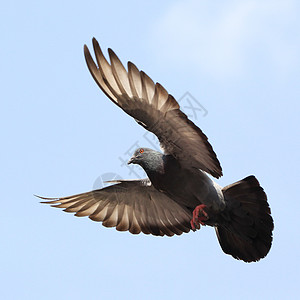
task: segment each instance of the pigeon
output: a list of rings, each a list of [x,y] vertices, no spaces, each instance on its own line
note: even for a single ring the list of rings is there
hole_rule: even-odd
[[[143,233],[158,236],[172,236],[199,230],[202,224],[214,227],[222,250],[236,259],[246,262],[255,262],[266,256],[271,248],[274,225],[266,194],[256,178],[252,175],[225,187],[220,187],[211,177],[218,178],[222,176],[222,168],[214,151],[206,136],[180,109],[178,102],[158,83],[154,83],[148,75],[136,67],[132,62],[128,62],[127,71],[113,50],[108,49],[110,62],[105,58],[97,40],[93,37],[93,46],[96,60],[94,61],[87,46],[84,44],[84,54],[89,71],[100,88],[108,98],[147,130],[156,135],[164,153],[147,148],[138,148],[128,162],[128,164],[136,164],[143,168],[149,178],[133,180],[113,180],[109,186],[89,192],[67,197],[53,198],[40,197],[45,203],[71,213],[78,217],[88,216],[91,220],[100,222],[107,227],[114,227],[119,231],[128,231],[133,234]]]

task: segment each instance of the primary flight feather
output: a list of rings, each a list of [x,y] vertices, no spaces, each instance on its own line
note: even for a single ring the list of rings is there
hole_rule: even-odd
[[[172,236],[199,229],[201,224],[215,227],[218,239],[224,252],[247,262],[257,261],[268,254],[272,241],[273,221],[265,192],[255,177],[251,176],[223,188],[213,181],[208,174],[218,178],[222,175],[222,170],[216,155],[205,134],[181,111],[178,102],[158,83],[154,83],[149,76],[128,61],[128,72],[113,51],[108,49],[110,64],[105,58],[97,41],[93,38],[93,44],[96,60],[94,61],[86,45],[84,47],[84,53],[87,65],[95,81],[108,98],[136,120],[141,126],[157,135],[164,153],[146,148],[137,149],[128,163],[138,164],[146,171],[148,178],[141,180],[118,180],[114,185],[86,193],[63,198],[44,198],[46,203],[73,213],[77,216],[86,216],[95,221],[101,221],[104,226],[137,234],[141,232],[161,236]]]

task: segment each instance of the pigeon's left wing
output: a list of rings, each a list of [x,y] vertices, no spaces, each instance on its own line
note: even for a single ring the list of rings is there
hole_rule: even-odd
[[[155,134],[158,138],[165,153],[173,155],[185,168],[198,168],[203,170],[218,178],[222,175],[222,169],[214,151],[213,150],[204,133],[191,121],[187,117],[179,108],[177,101],[158,83],[154,84],[150,77],[146,75],[143,71],[139,71],[133,63],[128,62],[128,73],[114,52],[108,48],[111,64],[109,64],[103,54],[97,41],[93,38],[93,43],[97,64],[94,61],[86,45],[84,47],[85,58],[89,69],[94,79],[105,94],[117,105],[136,120],[141,125]]]
[[[72,196],[59,198],[50,198],[38,197],[48,201],[42,202],[58,208],[64,208],[64,211],[73,213],[79,217],[87,216],[94,221],[100,221],[105,227],[115,227],[120,231],[128,231],[134,234],[142,232],[146,234],[151,234],[159,236],[167,235],[168,236],[179,235],[185,232],[189,232],[191,228],[190,222],[192,215],[188,209],[180,205],[164,194],[153,187],[149,179],[142,180],[130,180],[132,181],[123,180],[116,184],[97,190]]]

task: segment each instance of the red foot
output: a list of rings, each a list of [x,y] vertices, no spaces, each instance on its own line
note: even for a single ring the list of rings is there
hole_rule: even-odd
[[[208,220],[208,215],[204,210],[205,207],[206,209],[206,205],[202,204],[196,207],[193,212],[193,217],[191,221],[190,221],[193,232],[194,231],[198,229],[200,229],[200,224],[202,225],[206,225],[205,224],[204,222]]]

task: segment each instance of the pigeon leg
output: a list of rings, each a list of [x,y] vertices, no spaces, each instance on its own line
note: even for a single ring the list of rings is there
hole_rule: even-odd
[[[206,209],[206,205],[202,204],[196,207],[193,212],[193,217],[190,223],[191,223],[192,230],[195,231],[196,229],[200,229],[200,224],[202,225],[206,225],[205,224],[204,222],[208,220],[208,215],[204,209],[205,207]]]

